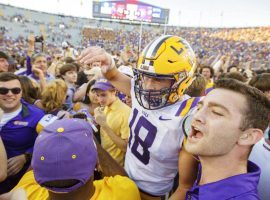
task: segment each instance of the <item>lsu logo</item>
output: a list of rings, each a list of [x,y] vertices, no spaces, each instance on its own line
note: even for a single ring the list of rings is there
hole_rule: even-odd
[[[28,122],[18,121],[14,121],[13,124],[16,125],[27,126],[29,123]]]
[[[143,65],[143,63],[140,67],[140,69],[145,70],[149,70],[149,66],[147,65]]]

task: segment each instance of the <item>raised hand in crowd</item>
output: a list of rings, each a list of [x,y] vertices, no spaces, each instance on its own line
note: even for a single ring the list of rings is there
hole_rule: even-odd
[[[101,67],[102,73],[106,74],[108,71],[112,70],[115,66],[114,60],[112,58],[104,49],[94,46],[96,47],[90,47],[82,51],[80,55],[77,60],[81,63],[84,64],[90,64],[94,62],[100,61],[101,63]]]
[[[44,75],[44,73],[39,67],[37,64],[33,64],[32,68],[32,72],[39,78],[40,82],[40,88],[42,92],[45,88],[46,86],[46,79]]]
[[[83,50],[77,60],[81,63],[84,64],[90,64],[94,62],[98,61],[102,62],[100,67],[102,72],[106,79],[108,79],[118,90],[127,95],[130,95],[130,91],[131,85],[130,80],[131,78],[123,74],[117,70],[114,60],[110,54],[109,54],[103,49],[99,47],[90,47],[84,50]]]

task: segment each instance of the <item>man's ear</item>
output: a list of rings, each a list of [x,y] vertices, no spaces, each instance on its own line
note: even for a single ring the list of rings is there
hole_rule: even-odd
[[[241,145],[253,145],[257,143],[263,136],[264,134],[262,130],[260,129],[252,128],[248,128],[250,129],[245,130],[240,136],[238,140],[238,144]]]

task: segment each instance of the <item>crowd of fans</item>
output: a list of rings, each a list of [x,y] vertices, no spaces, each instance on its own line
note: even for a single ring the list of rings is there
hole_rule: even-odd
[[[84,195],[90,194],[102,199],[167,199],[174,191],[165,195],[149,194],[143,187],[138,189],[131,180],[123,177],[128,175],[123,169],[127,148],[131,141],[130,130],[138,113],[132,109],[134,105],[134,97],[119,90],[109,80],[111,76],[105,76],[104,65],[111,65],[115,63],[116,68],[127,77],[137,80],[139,75],[134,73],[133,69],[137,67],[139,56],[143,48],[154,39],[162,35],[164,30],[161,26],[145,25],[141,36],[138,24],[131,28],[123,29],[104,27],[100,24],[96,27],[84,27],[78,23],[81,19],[70,17],[70,23],[52,24],[45,24],[37,18],[31,19],[20,14],[7,17],[0,11],[0,21],[22,27],[26,30],[27,36],[11,34],[12,29],[1,25],[0,40],[0,192],[0,199],[22,199],[26,198],[35,199],[49,197],[53,199],[54,193],[69,192],[85,184],[90,188]],[[209,93],[215,86],[215,81],[222,79],[235,79],[241,82],[236,84],[248,85],[260,89],[269,100],[270,88],[270,27],[252,28],[207,28],[173,27],[168,26],[166,34],[181,36],[187,40],[195,53],[197,61],[192,84],[185,91],[185,95],[196,98],[195,102]],[[99,46],[105,49],[108,53],[101,53],[102,57],[111,54],[111,63],[105,63],[103,59],[86,62],[82,61],[84,56],[90,59],[91,52],[88,57],[84,49],[90,46]],[[265,158],[257,159],[262,151],[256,144],[251,156],[252,161],[259,165],[263,177],[270,177],[269,164],[264,166]],[[66,168],[63,172],[55,165],[46,159],[52,159],[53,155],[58,155],[55,164],[69,155],[70,150],[72,160],[83,157],[77,170],[69,161],[65,160]],[[44,138],[52,132],[59,133],[65,132],[66,140],[61,141],[63,147],[57,147],[58,143],[52,143],[48,138],[43,140],[40,136],[44,135]],[[266,188],[269,184],[270,179],[262,178],[259,186],[259,190],[262,200],[269,199],[270,195]],[[266,146],[269,155],[270,135],[269,128],[265,132],[265,139],[260,140],[260,144]],[[74,35],[68,33],[73,29],[80,29],[79,43],[74,42]],[[72,174],[67,182],[57,182],[54,176],[60,179],[64,177],[64,173]],[[44,173],[35,175],[35,181],[32,168],[36,170],[44,169]],[[97,147],[83,137],[94,137]],[[40,33],[38,37],[32,28],[36,26],[40,27]],[[31,189],[37,183],[50,190],[41,190],[39,186]],[[73,178],[78,176],[82,179],[80,183],[74,182]],[[45,171],[45,164],[55,169]],[[81,154],[85,150],[93,159]],[[84,194],[80,193],[71,195],[77,198]],[[87,182],[89,177],[93,177],[95,181]],[[187,101],[184,105],[196,105]],[[133,111],[134,119],[128,119]],[[220,83],[217,87],[227,88]],[[83,121],[68,118],[81,118]],[[74,173],[82,169],[83,173]],[[71,133],[76,132],[76,139]],[[97,190],[104,191],[97,195]],[[174,188],[179,186],[175,181]],[[71,148],[79,149],[74,152]],[[142,112],[144,116],[149,114]],[[19,190],[24,187],[25,191]],[[114,198],[110,196],[113,192]],[[106,184],[106,193],[104,188]]]

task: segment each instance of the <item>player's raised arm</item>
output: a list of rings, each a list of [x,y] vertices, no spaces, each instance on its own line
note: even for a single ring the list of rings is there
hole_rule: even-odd
[[[96,61],[100,61],[101,63],[101,68],[102,72],[106,79],[107,79],[120,91],[126,94],[126,95],[130,95],[131,84],[130,81],[131,78],[119,72],[116,67],[113,59],[110,54],[109,54],[103,49],[99,47],[90,47],[84,50],[83,50],[79,57],[78,56],[78,61],[83,64],[88,64],[92,63]]]

